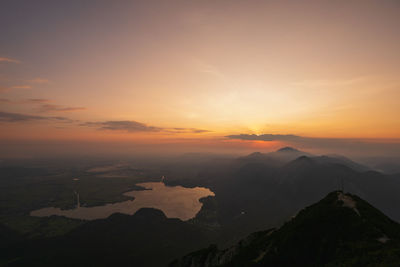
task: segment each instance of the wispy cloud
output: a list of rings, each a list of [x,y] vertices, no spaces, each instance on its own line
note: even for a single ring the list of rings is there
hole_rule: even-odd
[[[32,84],[45,84],[50,83],[49,80],[40,78],[34,78],[36,79],[28,80],[27,82],[31,84],[20,84],[11,86],[0,86],[0,92],[11,91],[9,90],[18,89],[32,89],[32,85],[29,85]],[[1,59],[0,61],[1,63]]]
[[[200,72],[204,73],[209,74],[218,78],[225,79],[225,75],[216,67],[212,65],[208,64],[202,64],[200,71]]]
[[[95,128],[98,130],[121,131],[133,133],[138,132],[173,134],[182,134],[186,133],[199,134],[210,132],[209,130],[195,128],[173,127],[161,127],[149,125],[139,122],[130,120],[116,121],[111,120],[109,121],[105,121],[91,122],[91,121],[80,123],[78,126]],[[0,111],[0,122],[11,122],[9,123],[22,122],[47,121],[74,122],[78,123],[79,121],[70,119],[66,117],[52,116],[45,116],[25,114]],[[62,112],[75,111],[84,109],[86,108],[74,107],[65,107],[57,105],[47,104],[42,104],[51,100],[46,99],[42,99],[29,99],[25,100],[25,103],[36,103],[40,104],[39,110],[46,112]],[[15,103],[10,100],[3,98],[0,102],[7,103]]]
[[[36,111],[43,112],[71,112],[84,110],[87,108],[83,107],[72,107],[53,104],[48,103],[52,101],[50,99],[40,98],[34,98],[22,100],[13,100],[2,98],[1,100],[0,98],[0,103],[19,104],[35,105],[37,106]]]
[[[39,107],[39,111],[42,112],[71,112],[85,110],[87,109],[84,107],[68,107],[52,104],[44,104]],[[36,103],[41,103],[48,102],[47,99],[35,99],[37,100],[32,102]]]
[[[14,86],[8,87],[0,86],[0,92],[3,92],[15,89],[29,89],[33,88],[29,85],[16,85]]]
[[[159,127],[150,126],[143,123],[138,122],[134,121],[105,121],[103,122],[87,122],[80,125],[82,126],[95,127],[101,130],[121,130],[131,132],[159,132],[163,129]]]
[[[19,60],[11,58],[5,57],[0,57],[0,62],[16,63],[17,64],[21,63]]]
[[[288,134],[284,135],[278,134],[264,134],[260,135],[250,134],[240,134],[238,135],[230,135],[226,136],[226,138],[233,139],[245,140],[270,141],[289,141],[300,140],[302,137],[296,135]]]
[[[364,76],[360,76],[362,77],[357,77],[346,79],[323,79],[305,80],[291,83],[291,85],[302,87],[314,88],[325,87],[337,87],[348,86],[360,83],[366,82],[370,77]]]
[[[26,102],[29,103],[43,103],[50,102],[50,100],[48,99],[38,98],[34,98],[36,99],[27,99]]]
[[[4,112],[0,111],[0,122],[19,122],[40,121],[47,121],[45,120],[52,121],[72,122],[72,120],[68,118],[64,117],[56,117],[58,116],[50,117],[33,115],[17,113]]]
[[[159,132],[175,134],[186,133],[205,133],[211,131],[201,129],[193,128],[179,128],[177,127],[173,128],[169,128],[153,126],[143,123],[135,121],[105,121],[103,122],[88,122],[81,124],[81,126],[94,127],[100,130],[112,130],[116,131],[137,132]]]
[[[15,122],[26,121],[43,120],[47,118],[40,116],[29,115],[17,113],[1,112],[0,110],[0,121],[7,122]]]
[[[202,129],[192,128],[170,128],[169,131],[173,133],[205,133],[210,132],[212,131]]]
[[[0,98],[0,103],[17,104],[41,104],[46,103],[52,101],[48,99],[40,99],[42,98],[34,99],[16,100],[9,99],[5,98]]]
[[[198,58],[194,58],[193,62],[198,70],[198,72],[206,74],[222,80],[226,80],[226,76],[225,75],[218,66],[209,63],[204,61],[203,60]]]

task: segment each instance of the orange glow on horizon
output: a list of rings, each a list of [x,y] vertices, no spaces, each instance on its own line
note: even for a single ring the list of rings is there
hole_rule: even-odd
[[[158,4],[139,3],[127,1],[118,5],[111,3],[99,3],[96,10],[82,10],[79,16],[68,9],[61,16],[50,16],[42,10],[25,14],[33,24],[28,27],[20,21],[10,21],[11,28],[4,28],[5,35],[12,34],[13,38],[5,38],[4,47],[0,54],[0,141],[15,140],[105,142],[130,142],[144,144],[189,144],[200,147],[206,143],[220,147],[242,147],[248,149],[272,149],[280,145],[279,141],[243,141],[226,139],[227,135],[252,134],[293,135],[313,139],[352,139],[377,143],[396,142],[400,137],[400,78],[398,64],[400,60],[399,5],[389,2],[382,4],[377,2],[359,3],[313,2],[310,9],[305,3],[259,2],[250,3],[225,1]]]

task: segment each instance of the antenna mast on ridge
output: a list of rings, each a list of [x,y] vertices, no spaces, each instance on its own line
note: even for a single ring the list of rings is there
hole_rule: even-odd
[[[341,190],[344,194],[344,180],[342,176],[341,179]]]
[[[344,193],[344,178],[342,177],[340,178],[338,178],[338,190]]]

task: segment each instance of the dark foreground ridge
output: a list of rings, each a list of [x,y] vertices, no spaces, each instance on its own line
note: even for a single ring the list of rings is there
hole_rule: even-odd
[[[170,267],[223,266],[379,266],[398,266],[400,259],[400,225],[389,218],[365,201],[355,195],[344,194],[340,191],[336,191],[329,194],[322,200],[302,210],[293,218],[278,229],[272,229],[254,233],[228,249],[220,250],[214,245],[202,250],[197,251],[171,263]]]
[[[101,219],[87,222],[64,236],[34,240],[24,240],[9,229],[0,226],[0,266],[135,266],[165,266],[172,259],[188,253],[211,243],[213,233],[181,220],[168,218],[159,210],[148,208],[142,208],[133,215],[115,214],[106,219]]]

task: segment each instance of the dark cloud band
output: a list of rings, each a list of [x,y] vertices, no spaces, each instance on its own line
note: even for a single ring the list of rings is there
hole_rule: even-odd
[[[68,118],[64,117],[50,117],[42,116],[30,115],[17,113],[1,112],[0,110],[0,122],[19,122],[40,121],[55,121],[72,122],[72,120]]]
[[[81,126],[94,127],[98,128],[100,130],[114,130],[118,131],[137,132],[158,132],[178,134],[181,133],[204,133],[209,132],[208,130],[193,128],[168,128],[152,126],[140,122],[134,121],[105,121],[103,122],[88,122],[81,124]]]

